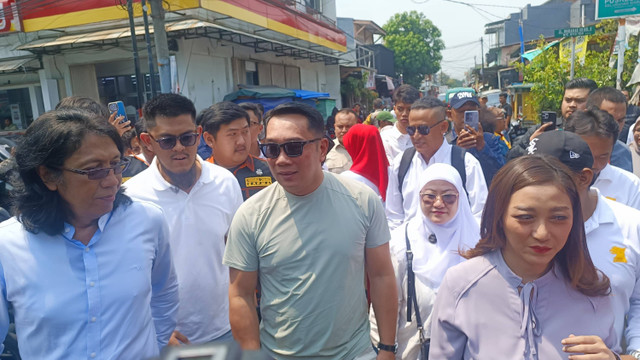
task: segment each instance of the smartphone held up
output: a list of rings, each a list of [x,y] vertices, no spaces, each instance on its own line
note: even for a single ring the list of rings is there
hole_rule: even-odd
[[[111,114],[115,112],[116,113],[116,118],[121,116],[123,117],[119,122],[119,123],[123,123],[129,121],[127,117],[125,106],[123,102],[121,101],[114,101],[116,102],[112,102],[108,103],[108,109]]]
[[[477,131],[479,130],[479,112],[476,110],[472,111],[465,111],[464,116],[464,121],[465,125],[467,125]]]
[[[552,124],[545,129],[545,131],[549,131],[556,130],[557,126],[557,116],[556,112],[550,111],[542,111],[541,116],[541,123],[543,124],[548,123]]]

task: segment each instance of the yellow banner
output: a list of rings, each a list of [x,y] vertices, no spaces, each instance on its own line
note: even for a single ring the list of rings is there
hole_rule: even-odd
[[[575,56],[576,62],[581,62],[579,63],[584,64],[587,48],[588,40],[589,36],[579,36],[574,38],[567,38],[560,43],[560,59],[569,62],[571,61],[572,43],[573,39],[575,39]]]

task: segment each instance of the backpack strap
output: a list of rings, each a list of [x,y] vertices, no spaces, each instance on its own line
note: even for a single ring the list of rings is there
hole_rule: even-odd
[[[411,165],[411,161],[416,153],[415,147],[410,147],[404,151],[401,160],[398,171],[398,189],[402,198],[402,192],[403,182],[409,169]]]
[[[451,155],[451,164],[458,172],[461,178],[463,187],[468,197],[468,192],[466,188],[466,178],[467,180],[465,163],[464,159],[466,154],[466,150],[462,148],[452,144]]]

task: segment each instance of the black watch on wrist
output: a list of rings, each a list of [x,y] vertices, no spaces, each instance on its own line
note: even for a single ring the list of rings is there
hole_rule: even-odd
[[[391,345],[387,345],[382,343],[378,343],[377,347],[379,350],[393,352],[391,353],[396,354],[397,350],[397,344]]]

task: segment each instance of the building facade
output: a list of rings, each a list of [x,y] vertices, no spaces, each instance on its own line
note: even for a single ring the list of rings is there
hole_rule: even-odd
[[[198,111],[222,100],[225,95],[238,89],[238,85],[271,85],[330,93],[340,103],[340,74],[339,63],[346,52],[346,36],[336,27],[335,1],[326,0],[164,0],[163,4],[170,56],[172,91],[186,96],[193,100]],[[0,38],[0,116],[12,116],[19,127],[24,128],[40,114],[53,108],[61,98],[73,95],[89,96],[105,104],[122,99],[130,116],[136,116],[138,100],[132,48],[133,45],[125,0],[70,0],[63,2],[43,0],[1,0],[6,20],[13,24]],[[151,78],[142,22],[142,7],[139,0],[134,0],[135,34],[139,52],[139,62],[144,81],[144,103],[151,95],[151,82],[160,83],[157,75]],[[151,63],[156,64],[155,51]]]

